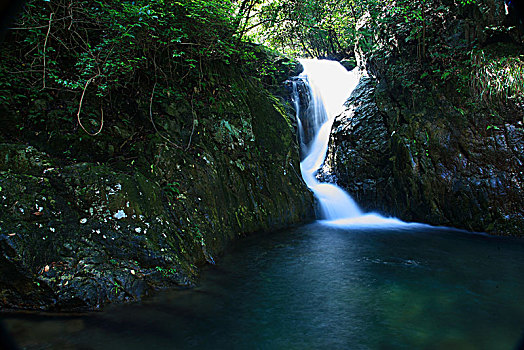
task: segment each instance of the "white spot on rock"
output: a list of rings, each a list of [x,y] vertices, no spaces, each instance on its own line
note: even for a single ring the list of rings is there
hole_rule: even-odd
[[[112,216],[116,219],[121,219],[127,217],[127,216],[124,211],[125,210],[119,210]]]
[[[83,218],[80,220],[80,224],[84,224],[87,223],[87,218]]]

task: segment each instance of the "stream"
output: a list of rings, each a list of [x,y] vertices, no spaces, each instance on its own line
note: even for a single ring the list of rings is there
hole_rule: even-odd
[[[23,349],[297,349],[515,349],[524,329],[524,241],[520,239],[493,237],[454,230],[416,225],[385,229],[357,228],[352,229],[335,227],[319,222],[280,232],[250,237],[240,241],[215,265],[204,269],[198,287],[189,290],[164,292],[140,303],[107,307],[103,312],[75,316],[8,315],[3,321]]]

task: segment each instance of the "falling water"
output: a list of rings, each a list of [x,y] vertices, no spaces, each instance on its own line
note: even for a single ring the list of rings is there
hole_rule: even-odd
[[[303,179],[319,201],[321,213],[321,218],[326,220],[325,222],[336,225],[403,225],[404,223],[394,218],[385,218],[377,214],[364,214],[349,194],[335,184],[318,182],[316,176],[326,157],[332,124],[336,116],[343,112],[345,103],[357,85],[360,77],[357,69],[349,72],[337,61],[301,59],[300,61],[305,70],[298,78],[308,86],[307,104],[301,103],[300,98],[304,98],[300,93],[295,81],[294,88],[294,100],[296,109],[303,160],[300,165]],[[300,108],[306,104],[308,109],[303,112]]]

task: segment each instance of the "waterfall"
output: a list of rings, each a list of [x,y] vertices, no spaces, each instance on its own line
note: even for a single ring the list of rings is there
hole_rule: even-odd
[[[357,85],[360,77],[357,69],[349,72],[336,61],[300,59],[305,71],[298,76],[298,80],[308,87],[306,91],[299,91],[297,80],[293,84],[293,99],[296,109],[302,158],[301,165],[301,171],[303,179],[319,201],[321,218],[327,223],[344,226],[365,225],[403,225],[403,221],[393,218],[385,218],[377,214],[364,214],[349,194],[335,184],[318,182],[316,176],[326,157],[331,130],[335,117],[344,111],[344,104],[347,100]]]

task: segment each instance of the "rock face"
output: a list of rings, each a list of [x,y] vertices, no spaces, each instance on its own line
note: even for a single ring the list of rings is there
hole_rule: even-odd
[[[356,53],[360,69],[366,72],[348,102],[347,110],[334,121],[327,159],[321,173],[325,180],[336,182],[347,190],[365,210],[396,216],[403,220],[450,226],[502,235],[524,235],[524,90],[522,86],[522,47],[516,27],[505,15],[502,1],[480,0],[472,4],[457,6],[452,2],[429,1],[424,11],[428,18],[424,42],[415,40],[409,33],[413,28],[392,18],[377,25],[364,16],[358,25],[375,34],[372,38],[361,34],[357,41]]]
[[[476,109],[474,114],[464,114],[439,92],[414,94],[412,101],[403,100],[403,95],[391,90],[385,80],[379,83],[372,77],[364,76],[349,100],[346,112],[337,118],[333,127],[328,155],[323,171],[324,178],[336,182],[347,190],[364,209],[398,217],[404,220],[424,222],[435,225],[448,225],[474,231],[483,231],[495,234],[522,235],[524,231],[524,131],[521,118],[518,113],[510,115],[498,126],[492,125],[493,118],[484,111]]]
[[[296,127],[297,131],[297,138],[300,145],[300,157],[301,161],[305,158],[307,151],[311,146],[314,140],[317,126],[313,124],[325,121],[325,116],[319,120],[315,121],[308,118],[310,108],[314,108],[319,105],[314,103],[313,99],[314,99],[310,88],[302,78],[295,77],[287,80],[287,86],[291,99],[298,113],[298,118]],[[324,115],[317,112],[316,115]],[[298,123],[300,123],[300,127],[298,127]]]
[[[56,154],[23,144],[0,143],[0,308],[57,310],[96,309],[109,302],[137,300],[158,288],[192,285],[197,275],[198,266],[206,262],[213,263],[229,242],[239,236],[258,231],[274,230],[309,220],[313,216],[312,197],[299,176],[299,155],[291,120],[281,101],[262,87],[232,72],[228,79],[234,80],[238,93],[221,95],[221,103],[229,108],[223,113],[199,118],[199,124],[193,121],[194,133],[169,140],[156,135],[133,141],[137,157],[116,159],[107,163],[60,158],[60,148],[46,147]],[[171,136],[179,134],[180,126],[175,123],[184,116],[169,104],[163,112],[163,129]],[[134,136],[127,136],[103,141],[115,147]],[[133,135],[133,131],[115,127],[110,131],[118,134]],[[95,137],[90,140],[91,144],[98,145]]]

